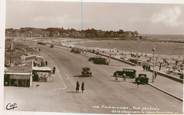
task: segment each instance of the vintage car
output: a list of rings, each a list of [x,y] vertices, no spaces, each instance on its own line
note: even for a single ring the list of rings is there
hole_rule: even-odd
[[[37,44],[42,45],[46,45],[46,43],[42,42],[37,42]]]
[[[136,77],[136,70],[134,69],[127,68],[123,68],[123,70],[121,71],[116,71],[113,73],[113,77],[117,77],[126,78],[124,77],[128,78],[131,78],[132,79]]]
[[[89,67],[83,67],[82,69],[81,76],[84,77],[92,77],[92,73]]]
[[[102,64],[109,65],[109,63],[106,58],[100,57],[91,57],[87,60],[90,61],[91,61],[95,64]]]
[[[72,47],[71,52],[74,53],[80,54],[81,53],[81,49],[77,48],[73,48]]]
[[[51,43],[50,48],[54,48],[54,45],[52,44]]]
[[[147,84],[148,84],[149,80],[149,79],[146,74],[139,74],[137,78],[135,78],[135,82],[138,84],[144,84],[142,85]]]

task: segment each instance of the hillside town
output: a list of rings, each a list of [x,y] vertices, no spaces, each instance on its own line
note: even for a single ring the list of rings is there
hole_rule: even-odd
[[[108,31],[98,30],[93,28],[84,30],[78,30],[71,28],[72,29],[56,28],[45,28],[47,29],[41,28],[36,28],[26,27],[24,28],[16,29],[10,28],[6,29],[6,36],[9,37],[43,37],[53,37],[70,38],[107,38],[112,38],[127,39],[125,38],[132,39],[142,39],[142,38],[138,33],[137,31],[126,31],[122,30],[114,31]]]

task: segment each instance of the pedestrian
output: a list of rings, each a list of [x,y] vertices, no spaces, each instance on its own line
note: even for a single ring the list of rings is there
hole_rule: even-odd
[[[157,72],[155,70],[154,75],[155,73],[154,78],[155,80],[157,76]]]
[[[162,64],[160,61],[159,68],[159,72],[161,70]]]
[[[114,76],[116,81],[117,79],[118,81],[118,76],[116,72]]]
[[[138,78],[134,79],[136,80],[137,88],[139,87],[140,80]]]
[[[33,66],[36,66],[36,62],[34,60],[33,62]]]
[[[56,68],[54,65],[53,70],[53,74],[55,74]]]
[[[44,65],[43,59],[41,62],[41,67],[45,66]]]
[[[155,76],[154,78],[154,76],[156,75],[152,74],[152,84],[154,81]]]
[[[76,92],[79,92],[79,89],[80,85],[78,81],[76,83]]]
[[[143,70],[145,70],[145,65],[142,65]]]
[[[116,82],[118,80],[118,76],[116,74],[115,78]]]
[[[149,71],[151,68],[151,66],[149,64],[147,70]]]
[[[84,88],[84,82],[82,82],[81,86],[81,90],[83,94]]]
[[[126,74],[124,72],[123,77],[124,81],[126,81]]]
[[[46,67],[48,64],[48,62],[46,60],[45,63]]]

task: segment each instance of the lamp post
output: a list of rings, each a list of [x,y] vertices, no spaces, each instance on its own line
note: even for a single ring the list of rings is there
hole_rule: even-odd
[[[152,82],[154,82],[155,76],[156,78],[155,73],[155,52],[156,48],[154,48],[152,49],[153,57],[153,71],[152,78]]]

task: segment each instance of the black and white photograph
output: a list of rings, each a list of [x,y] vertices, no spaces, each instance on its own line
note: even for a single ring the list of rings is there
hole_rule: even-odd
[[[4,88],[3,92],[4,98],[3,106],[5,111],[44,112],[70,113],[87,114],[183,114],[183,89],[184,67],[184,4],[150,3],[94,2],[93,1],[87,2],[85,0],[75,1],[28,0],[6,0],[5,30],[4,65],[3,81]]]

